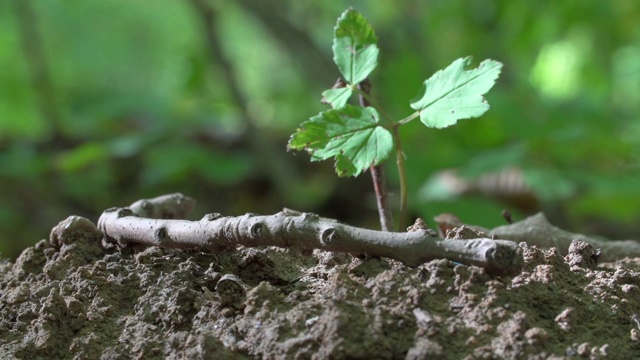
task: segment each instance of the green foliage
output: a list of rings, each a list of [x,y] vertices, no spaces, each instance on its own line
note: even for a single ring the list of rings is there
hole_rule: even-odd
[[[353,85],[362,82],[376,67],[379,50],[377,46],[377,38],[372,27],[363,15],[352,9],[349,9],[343,13],[339,19],[335,28],[333,46],[334,60],[344,78],[348,83]]]
[[[343,87],[335,89],[331,89],[325,90],[322,94],[324,99],[334,108],[341,108],[345,106],[351,97],[353,93],[353,89],[350,85],[346,87]]]
[[[52,90],[61,123],[53,124],[40,112],[37,81],[22,42],[22,32],[15,6],[20,0],[0,1],[0,227],[0,254],[14,258],[25,245],[46,237],[52,226],[72,213],[95,219],[104,208],[163,193],[181,191],[199,199],[198,213],[209,211],[238,214],[246,211],[269,213],[285,206],[317,212],[359,225],[373,226],[376,220],[372,211],[350,210],[332,203],[359,203],[371,190],[368,178],[335,178],[333,168],[291,157],[279,149],[299,120],[322,111],[317,95],[340,74],[331,60],[332,27],[345,2],[335,0],[317,1],[274,0],[231,2],[204,1],[217,10],[216,35],[231,69],[211,55],[201,13],[194,10],[190,1],[170,0],[160,2],[86,1],[30,1],[44,51],[41,58],[50,71]],[[374,95],[389,114],[409,117],[414,110],[406,105],[427,76],[464,54],[473,54],[475,59],[499,59],[508,65],[488,97],[493,108],[479,121],[470,121],[438,131],[424,131],[424,124],[413,120],[400,128],[412,212],[428,221],[440,212],[454,212],[464,221],[489,227],[504,223],[499,211],[503,205],[486,198],[459,197],[448,201],[426,203],[417,194],[438,170],[455,168],[470,179],[507,167],[519,167],[545,208],[559,213],[556,225],[582,232],[597,219],[615,222],[607,236],[638,238],[637,215],[640,211],[640,187],[632,185],[640,176],[640,2],[519,2],[500,0],[489,2],[354,2],[376,27],[384,56],[371,76]],[[330,91],[332,96],[346,104],[356,89],[345,87]],[[241,106],[231,97],[234,84],[247,99]],[[389,186],[397,187],[400,181],[395,171],[386,171]],[[274,145],[271,154],[256,146],[257,140]],[[66,140],[57,142],[53,132],[65,133]],[[380,126],[391,126],[380,111]],[[255,116],[246,122],[244,111]],[[517,148],[517,156],[504,156]],[[599,227],[585,231],[603,233]]]
[[[339,109],[332,109],[321,113],[304,122],[298,132],[293,135],[288,145],[289,149],[296,150],[306,149],[312,153],[311,161],[325,160],[335,156],[336,162],[336,172],[341,176],[357,176],[365,169],[373,165],[378,165],[387,158],[393,149],[393,143],[392,134],[386,129],[379,125],[379,115],[375,108],[347,105]]]
[[[356,176],[371,166],[380,164],[394,149],[392,130],[418,116],[427,127],[441,128],[453,125],[460,119],[482,116],[490,107],[482,96],[494,85],[502,67],[501,63],[491,60],[484,60],[477,69],[465,70],[471,61],[470,57],[456,60],[447,68],[438,72],[424,82],[425,86],[424,94],[421,99],[411,103],[411,107],[418,111],[412,117],[399,121],[387,120],[389,124],[380,124],[378,111],[374,108],[346,105],[354,91],[365,98],[370,96],[357,88],[358,84],[366,79],[376,66],[378,54],[377,40],[372,27],[363,15],[350,8],[340,16],[334,32],[334,43],[333,47],[334,59],[346,83],[343,87],[323,91],[324,98],[334,109],[326,111],[303,123],[290,140],[288,148],[294,150],[305,149],[311,153],[313,161],[324,160],[334,157],[336,161],[336,171],[339,176]],[[396,143],[395,147],[399,149],[400,144]]]
[[[303,123],[292,136],[287,149],[300,150],[304,149],[311,153],[312,161],[335,158],[335,168],[338,176],[356,176],[369,167],[379,165],[395,149],[399,157],[397,162],[400,180],[401,200],[399,226],[404,226],[403,221],[406,210],[406,177],[402,158],[403,154],[397,128],[418,117],[428,127],[444,128],[455,124],[458,120],[482,115],[490,108],[483,96],[494,85],[502,67],[500,62],[485,59],[476,70],[465,70],[471,61],[469,57],[457,60],[424,82],[425,88],[423,97],[410,105],[416,111],[413,115],[398,121],[387,118],[385,124],[381,124],[379,113],[384,111],[375,108],[378,102],[359,86],[376,67],[378,54],[377,40],[372,27],[364,17],[353,9],[349,9],[340,16],[334,32],[334,60],[343,77],[334,88],[323,92],[324,99],[333,107]],[[359,94],[362,103],[370,103],[375,107],[346,105],[353,93]],[[380,199],[387,194],[377,194]],[[388,209],[380,209],[383,214]]]
[[[471,70],[464,70],[471,63],[471,57],[455,60],[448,68],[436,73],[424,82],[425,88],[424,95],[418,100],[410,104],[413,109],[420,111],[420,119],[427,127],[443,128],[453,125],[460,119],[472,118],[482,116],[489,108],[489,104],[482,96],[493,87],[502,67],[501,63],[491,60],[486,60],[481,63],[478,68]]]
[[[324,160],[335,157],[335,168],[338,176],[356,176],[371,166],[379,164],[387,158],[393,149],[393,138],[389,130],[381,126],[379,113],[375,108],[347,105],[349,99],[357,89],[358,84],[366,79],[376,66],[378,54],[377,39],[372,27],[363,15],[352,9],[348,9],[339,17],[334,30],[333,50],[334,61],[341,73],[345,83],[338,83],[341,87],[327,90],[322,93],[323,97],[334,108],[318,115],[303,123],[289,141],[288,150],[308,150],[312,155],[312,161]]]
[[[326,90],[322,94],[328,103],[334,108],[340,108],[345,105],[353,93],[355,86],[367,78],[377,65],[377,60],[379,52],[377,45],[377,38],[372,27],[363,15],[353,9],[349,9],[340,16],[334,30],[334,37],[332,49],[334,55],[333,59],[346,83],[344,87]]]

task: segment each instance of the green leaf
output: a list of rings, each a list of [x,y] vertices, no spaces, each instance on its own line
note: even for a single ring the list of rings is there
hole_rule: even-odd
[[[465,70],[472,60],[469,56],[455,61],[445,69],[437,72],[430,78],[424,82],[425,92],[421,99],[411,103],[411,107],[416,110],[421,111],[420,116],[421,121],[428,127],[443,128],[456,124],[457,120],[482,116],[489,109],[489,105],[482,95],[488,92],[494,84],[500,73],[502,67],[501,63],[490,59],[483,61],[477,69]]]
[[[99,163],[106,162],[109,155],[108,147],[104,144],[99,142],[87,142],[70,150],[61,153],[57,156],[56,161],[57,168],[66,173],[75,173],[86,169],[92,165]]]
[[[379,115],[374,108],[348,105],[339,109],[332,109],[321,113],[304,122],[289,141],[288,148],[292,150],[306,150],[310,152],[312,161],[325,160],[334,157],[336,171],[339,176],[356,176],[372,165],[377,165],[386,159],[393,150],[393,139],[390,131],[379,125]]]
[[[349,9],[342,14],[339,19],[335,28],[333,46],[334,60],[345,80],[350,84],[357,84],[364,80],[376,67],[379,50],[377,46],[377,38],[372,27],[364,16],[353,9]]]
[[[335,109],[344,107],[351,96],[353,92],[352,87],[342,87],[344,88],[331,89],[327,90],[322,93],[323,97],[323,100],[327,102]]]

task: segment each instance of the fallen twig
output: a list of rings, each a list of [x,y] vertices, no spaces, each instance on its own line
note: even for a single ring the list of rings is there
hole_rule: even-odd
[[[600,261],[614,261],[626,257],[640,257],[640,242],[632,240],[615,240],[609,241],[597,239],[580,234],[572,233],[559,228],[551,224],[543,213],[539,213],[523,220],[512,224],[501,226],[490,231],[489,234],[500,239],[507,239],[519,242],[525,242],[529,245],[534,245],[545,248],[555,247],[561,254],[566,255],[573,240],[577,239],[585,241],[595,248],[599,248],[601,251]]]
[[[251,214],[235,217],[224,217],[219,214],[208,214],[198,221],[155,219],[137,216],[130,208],[111,208],[102,213],[97,228],[103,232],[105,241],[126,245],[130,242],[168,248],[196,248],[213,251],[221,246],[269,246],[292,247],[362,254],[392,258],[410,266],[416,266],[434,259],[444,258],[465,264],[484,267],[490,274],[504,274],[519,271],[522,259],[517,243],[511,241],[482,238],[466,240],[442,240],[423,228],[409,232],[397,233],[371,230],[349,226],[338,222],[325,220],[314,214],[308,213],[293,215],[283,212],[267,216]],[[158,198],[149,201],[158,205]]]
[[[185,196],[180,193],[174,193],[160,196],[150,199],[138,200],[128,207],[134,214],[140,217],[162,219],[184,219],[193,209],[196,203],[195,199]]]

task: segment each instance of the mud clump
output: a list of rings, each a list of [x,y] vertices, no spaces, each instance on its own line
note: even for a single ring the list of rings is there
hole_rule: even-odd
[[[597,252],[578,242],[564,258],[554,249],[544,250],[523,245],[524,267],[516,276],[491,277],[482,268],[456,264],[447,260],[435,260],[412,269],[392,260],[323,252],[304,253],[294,249],[237,247],[210,253],[138,247],[104,249],[98,235],[78,221],[70,224],[78,231],[64,233],[25,250],[15,263],[0,261],[0,358],[121,359],[199,358],[222,359],[490,359],[627,359],[640,358],[640,261],[631,258],[617,263],[597,264]]]

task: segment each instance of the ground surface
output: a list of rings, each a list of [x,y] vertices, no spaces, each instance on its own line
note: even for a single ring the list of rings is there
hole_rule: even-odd
[[[481,268],[459,265],[447,260],[436,260],[412,269],[388,259],[361,258],[318,251],[311,253],[275,248],[225,248],[215,254],[141,247],[105,249],[93,235],[78,233],[76,238],[52,244],[47,239],[24,251],[15,263],[0,261],[0,359],[124,359],[187,358],[216,359],[546,359],[582,358],[640,359],[640,269],[640,259],[595,265],[591,247],[578,243],[566,259],[553,249],[524,248],[525,266],[521,273],[510,277],[489,277]]]

